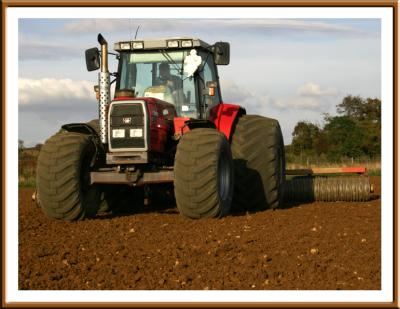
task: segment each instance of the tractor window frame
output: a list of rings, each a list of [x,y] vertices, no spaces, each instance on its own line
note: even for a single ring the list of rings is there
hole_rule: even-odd
[[[219,79],[217,65],[215,64],[213,55],[209,50],[199,50],[198,51],[202,58],[202,62],[199,68],[200,71],[195,76],[199,79],[198,86],[198,92],[202,94],[199,99],[200,118],[206,118],[208,114],[210,109],[217,105],[222,103],[222,99],[220,91]],[[214,96],[210,97],[203,92],[207,90],[206,83],[211,80],[206,79],[204,72],[207,67],[212,77],[212,81],[217,83],[216,91]]]

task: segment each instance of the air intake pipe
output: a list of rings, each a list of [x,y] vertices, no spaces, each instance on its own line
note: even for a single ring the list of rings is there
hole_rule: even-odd
[[[99,116],[100,138],[102,143],[105,144],[107,143],[107,108],[110,102],[110,74],[108,70],[108,43],[101,34],[98,34],[98,41],[101,46],[101,67],[99,75],[99,89],[100,93],[99,102]]]

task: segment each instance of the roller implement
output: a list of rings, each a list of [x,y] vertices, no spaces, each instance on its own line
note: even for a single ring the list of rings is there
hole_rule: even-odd
[[[285,157],[283,140],[280,126],[277,120],[257,115],[247,115],[244,107],[223,102],[217,69],[219,65],[228,65],[230,60],[230,43],[220,42],[210,45],[196,38],[179,38],[123,41],[114,44],[114,49],[117,53],[118,71],[110,74],[108,66],[108,43],[100,33],[98,39],[100,51],[96,46],[85,51],[87,70],[92,71],[100,69],[98,83],[94,88],[98,102],[99,118],[86,123],[71,123],[63,125],[61,130],[46,141],[38,157],[36,199],[46,215],[51,218],[65,220],[77,220],[95,216],[101,208],[115,209],[124,205],[132,206],[141,203],[164,184],[170,187],[181,215],[191,218],[220,217],[229,213],[232,205],[242,209],[263,209],[280,207],[284,199],[285,175]],[[115,81],[115,90],[112,98],[110,88]]]

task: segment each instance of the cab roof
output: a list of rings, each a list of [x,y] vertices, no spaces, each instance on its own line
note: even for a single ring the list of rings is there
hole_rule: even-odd
[[[146,50],[169,49],[181,49],[195,47],[209,48],[210,46],[209,44],[197,38],[189,37],[175,37],[171,38],[149,39],[137,39],[130,41],[123,41],[114,43],[114,50],[118,51],[129,50]]]

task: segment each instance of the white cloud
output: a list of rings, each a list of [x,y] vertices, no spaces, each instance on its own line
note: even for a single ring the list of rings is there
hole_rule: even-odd
[[[213,21],[216,25],[222,25],[228,27],[237,26],[241,27],[250,28],[256,27],[264,29],[268,28],[270,29],[293,30],[312,31],[335,32],[364,33],[363,31],[353,27],[351,27],[333,24],[320,22],[316,22],[307,20],[291,19],[245,19],[225,20],[221,19]]]
[[[55,105],[68,101],[80,100],[78,101],[87,100],[95,100],[94,98],[93,83],[88,81],[80,80],[82,81],[74,81],[70,79],[54,79],[50,78],[38,79],[28,79],[20,78],[18,82],[19,94],[19,104],[23,106],[35,104],[41,104],[45,102],[49,102]]]
[[[271,104],[271,98],[267,95],[260,94],[250,90],[246,87],[240,86],[233,81],[228,79],[220,80],[221,86],[222,98],[225,103],[237,104],[244,107],[248,113],[260,113]]]
[[[277,108],[283,110],[289,110],[287,109],[322,113],[325,112],[331,112],[332,108],[337,104],[338,91],[334,88],[330,87],[324,88],[317,84],[309,82],[303,85],[298,88],[295,94],[290,95],[282,97],[275,98],[271,103]]]
[[[280,110],[308,110],[314,112],[326,111],[332,104],[334,104],[331,97],[337,95],[337,91],[331,88],[323,89],[317,84],[309,83],[300,87],[295,95],[291,95],[275,97],[261,93],[257,93],[243,86],[239,85],[231,80],[221,80],[221,86],[224,102],[229,103],[234,103],[242,105],[250,112],[264,114],[268,113],[272,108],[276,108]]]
[[[297,90],[297,95],[301,96],[310,97],[331,96],[335,96],[337,95],[337,91],[336,89],[331,87],[329,88],[322,89],[320,85],[310,82],[300,86]]]
[[[139,25],[145,32],[170,30],[171,31],[180,32],[184,29],[192,32],[199,29],[199,24],[203,24],[210,28],[214,28],[230,30],[234,28],[242,30],[250,30],[258,29],[262,30],[281,31],[316,32],[350,35],[363,35],[367,34],[365,31],[354,27],[345,26],[331,23],[317,22],[311,20],[289,19],[194,19],[167,19],[84,19],[68,23],[62,29],[63,31],[73,33],[98,32],[105,31],[114,32],[121,31],[134,33]]]
[[[27,41],[20,41],[19,46],[19,60],[58,60],[58,61],[73,57],[84,57],[83,48],[82,46],[73,45],[65,43],[44,42],[38,41],[31,40]]]
[[[70,79],[55,79],[51,78],[35,79],[30,79],[20,78],[18,84],[19,89],[18,124],[18,130],[19,138],[26,141],[29,145],[42,142],[54,133],[58,131],[63,124],[67,123],[86,122],[97,117],[98,113],[96,101],[93,89],[93,83],[84,80],[78,81],[74,81]]]
[[[78,33],[98,31],[120,31],[124,30],[129,29],[129,19],[85,19],[74,22],[71,22],[66,24],[63,28],[64,31],[69,32]]]
[[[274,106],[280,109],[297,109],[314,111],[317,110],[323,110],[326,102],[320,99],[321,98],[309,97],[281,97],[273,100],[272,103]]]
[[[241,87],[231,80],[227,79],[221,79],[220,82],[224,101],[229,102],[240,102],[250,98],[254,97],[254,93],[253,95],[247,88],[243,87]]]

